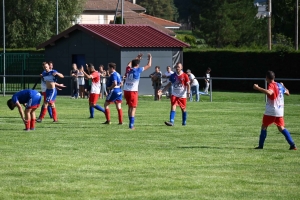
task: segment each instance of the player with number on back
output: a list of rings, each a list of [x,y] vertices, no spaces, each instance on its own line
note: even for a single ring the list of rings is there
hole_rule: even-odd
[[[147,65],[143,67],[139,67],[141,56],[140,59],[135,59],[131,61],[132,67],[128,73],[126,79],[124,86],[124,94],[128,107],[129,127],[131,129],[135,129],[134,125],[135,119],[135,115],[138,102],[138,88],[140,79],[140,75],[143,71],[148,70],[151,66],[152,62],[152,58],[151,54],[148,54],[148,61]]]
[[[173,126],[174,124],[175,117],[176,113],[176,106],[180,106],[182,113],[182,125],[185,126],[186,124],[187,117],[186,104],[186,100],[190,95],[190,83],[188,75],[182,71],[183,67],[181,63],[177,63],[175,67],[176,71],[176,73],[171,74],[171,75],[169,79],[170,82],[167,84],[163,90],[159,90],[158,93],[160,95],[166,91],[167,91],[170,86],[172,85],[173,87],[173,91],[171,97],[171,106],[170,117],[170,121],[164,123],[168,126]]]
[[[110,76],[107,81],[106,85],[107,85],[108,94],[106,98],[106,101],[104,105],[105,109],[106,122],[102,123],[105,124],[110,124],[110,113],[109,104],[114,103],[115,103],[117,111],[118,111],[119,125],[122,125],[123,123],[123,114],[121,106],[122,100],[122,92],[121,88],[122,84],[122,79],[119,73],[115,71],[116,69],[116,64],[114,63],[109,63],[108,66],[108,70],[110,74]]]

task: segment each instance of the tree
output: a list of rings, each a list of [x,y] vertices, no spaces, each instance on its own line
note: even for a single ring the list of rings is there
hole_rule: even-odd
[[[6,19],[6,32],[7,36],[6,41],[6,46],[10,48],[15,48],[34,47],[55,35],[56,35],[56,0],[11,0],[5,1]],[[62,31],[71,26],[72,22],[78,16],[82,13],[84,2],[86,0],[80,0],[76,1],[72,0],[59,0],[59,31]],[[1,6],[1,12],[2,10],[2,4]],[[1,26],[1,31],[3,30]]]
[[[175,21],[178,17],[177,9],[174,4],[174,0],[137,0],[137,4],[138,4],[146,8],[146,13],[150,15],[168,20]]]
[[[267,39],[267,30],[266,19],[259,19],[255,18],[257,10],[254,6],[252,1],[246,0],[226,0],[228,1],[214,0],[207,1],[199,0],[193,0],[193,7],[191,20],[194,31],[199,33],[199,37],[204,39],[210,46],[217,47],[222,47],[230,45],[237,47],[254,44],[258,44],[260,45],[266,43]]]

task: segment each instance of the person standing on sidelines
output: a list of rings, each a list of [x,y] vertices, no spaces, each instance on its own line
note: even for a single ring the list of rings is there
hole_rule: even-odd
[[[208,90],[210,85],[210,76],[211,68],[207,68],[207,69],[204,76],[205,86],[204,93],[208,94]]]
[[[91,64],[87,64],[87,68],[89,73],[88,75],[83,69],[84,76],[88,79],[91,80],[91,88],[89,96],[89,104],[90,118],[94,118],[94,109],[96,109],[104,113],[105,115],[105,110],[101,106],[97,104],[97,102],[99,98],[101,88],[100,81],[100,75],[96,69],[95,71],[94,65],[90,63]]]
[[[188,77],[189,77],[191,89],[190,101],[193,101],[193,94],[195,94],[196,98],[196,102],[199,102],[199,83],[195,76],[193,75],[195,74],[192,74],[190,69],[188,69],[187,72]]]
[[[106,101],[104,105],[105,110],[106,122],[102,123],[105,124],[111,124],[110,117],[110,111],[109,106],[111,103],[115,103],[117,111],[118,111],[119,125],[122,125],[123,123],[123,114],[121,106],[122,100],[122,89],[121,91],[122,80],[121,75],[117,72],[116,71],[116,64],[114,63],[109,63],[108,66],[109,73],[111,74],[107,81],[107,84],[108,94],[106,98]]]
[[[83,72],[84,70],[83,66],[81,66],[78,71],[77,75],[79,88],[79,98],[83,99],[85,96],[85,81]]]
[[[35,110],[39,107],[41,99],[41,96],[39,92],[35,90],[28,89],[26,90],[22,90],[16,93],[12,96],[12,98],[7,101],[7,105],[12,111],[16,106],[25,125],[25,129],[23,129],[27,131],[31,130],[35,130],[35,125],[36,119]],[[21,104],[24,104],[26,108],[25,109],[25,114],[24,112]]]
[[[72,65],[72,70],[70,71],[71,81],[71,94],[72,92],[71,98],[76,99],[78,98],[78,94],[79,88],[78,79],[77,75],[79,71],[78,72],[77,65],[78,64],[74,63]]]
[[[162,86],[162,74],[160,70],[160,66],[156,66],[155,69],[155,71],[148,76],[150,77],[152,81],[152,85],[154,90],[154,101],[160,101],[161,99],[161,95],[158,95],[158,90],[160,90]]]
[[[164,83],[168,83],[169,77],[172,76],[170,75],[174,73],[171,68],[171,66],[167,66],[166,70],[167,68],[167,71],[161,76],[164,78],[166,79],[162,82]],[[172,94],[172,86],[171,86],[166,93],[166,97],[169,98],[170,98],[170,97]]]
[[[36,121],[41,123],[46,114],[48,105],[50,105],[52,109],[52,112],[53,122],[58,122],[56,109],[55,104],[57,94],[56,83],[56,76],[61,77],[59,78],[64,78],[63,74],[60,73],[55,70],[50,70],[49,64],[47,62],[43,62],[43,65],[45,70],[42,74],[42,78],[43,76],[45,83],[46,81],[46,99],[43,104],[43,108],[42,112],[40,116]]]
[[[253,88],[267,95],[267,101],[265,111],[262,122],[261,131],[259,139],[259,145],[254,149],[263,149],[265,140],[267,136],[267,130],[268,126],[274,123],[275,123],[278,129],[284,136],[286,140],[290,146],[289,150],[297,150],[297,148],[291,136],[289,131],[284,127],[285,125],[283,115],[284,117],[284,94],[288,96],[290,95],[289,90],[282,84],[284,83],[278,83],[274,81],[275,79],[275,73],[272,71],[268,71],[266,75],[266,80],[268,84],[268,88],[266,89],[260,87],[256,84],[253,85]]]
[[[140,78],[140,74],[144,71],[150,69],[152,62],[152,58],[151,54],[148,54],[148,61],[147,65],[143,67],[139,67],[141,56],[140,59],[135,59],[131,61],[132,67],[128,73],[126,79],[124,86],[124,94],[128,107],[129,127],[131,129],[135,129],[134,125],[135,119],[135,115],[138,102],[138,89]]]
[[[168,126],[173,126],[174,124],[175,117],[176,113],[176,106],[180,106],[182,113],[182,125],[184,126],[186,125],[187,117],[186,104],[186,100],[190,95],[190,83],[188,75],[182,71],[183,67],[181,63],[177,63],[176,68],[175,66],[176,72],[177,73],[172,74],[169,79],[170,82],[166,85],[164,89],[158,91],[158,94],[161,94],[168,90],[168,89],[172,84],[173,86],[173,92],[171,96],[171,106],[170,117],[170,121],[166,121],[165,124]]]

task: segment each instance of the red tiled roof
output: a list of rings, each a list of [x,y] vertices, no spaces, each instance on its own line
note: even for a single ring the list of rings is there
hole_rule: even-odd
[[[54,37],[38,46],[37,49],[43,48],[54,43],[58,40],[62,38],[66,38],[67,39],[70,33],[77,30],[85,32],[99,39],[108,43],[117,48],[130,48],[134,47],[147,48],[161,48],[184,47],[189,47],[189,45],[150,26],[146,25],[132,25],[124,24],[126,25],[116,24],[77,24]]]
[[[177,23],[167,20],[160,18],[159,18],[149,15],[142,13],[139,14],[139,15],[148,19],[151,21],[153,21],[155,23],[165,27],[176,27],[180,28],[181,26],[181,24]]]
[[[111,12],[115,12],[117,6],[118,0],[87,0],[84,7],[84,11],[102,11]],[[145,8],[136,4],[126,1],[124,1],[124,10],[130,10],[138,12],[145,12],[146,10]],[[119,3],[119,7],[118,5],[119,11],[121,8],[121,3]]]

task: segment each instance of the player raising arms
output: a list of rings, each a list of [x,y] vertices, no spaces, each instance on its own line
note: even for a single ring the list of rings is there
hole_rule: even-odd
[[[55,106],[55,102],[57,94],[56,83],[56,76],[61,77],[59,78],[64,78],[63,74],[60,73],[55,70],[51,70],[48,63],[47,62],[43,62],[43,65],[45,70],[42,74],[42,76],[44,80],[46,83],[46,100],[44,101],[43,108],[42,112],[40,116],[37,120],[37,122],[42,122],[42,121],[46,114],[48,105],[50,105],[52,109],[52,112],[53,122],[57,122],[58,121],[57,116],[57,112]]]
[[[82,71],[85,77],[85,78],[90,79],[92,80],[91,87],[91,89],[89,97],[89,104],[90,118],[94,118],[94,108],[104,113],[105,113],[105,110],[99,105],[97,105],[97,103],[100,93],[101,88],[100,79],[100,74],[95,70],[94,65],[90,63],[91,64],[86,64],[87,68],[87,69],[90,74],[87,74],[83,69]]]
[[[116,64],[114,63],[109,63],[108,66],[108,70],[110,74],[110,76],[108,79],[107,83],[108,94],[106,98],[106,101],[104,105],[105,109],[106,122],[102,123],[105,124],[110,124],[110,113],[109,104],[114,103],[115,103],[117,111],[118,111],[119,125],[123,124],[123,114],[121,106],[122,100],[122,93],[121,86],[122,81],[121,77],[119,73],[115,71],[116,69]]]
[[[170,82],[165,86],[163,90],[158,90],[158,95],[160,95],[167,91],[170,86],[172,85],[173,87],[173,91],[171,97],[171,106],[170,117],[170,121],[164,123],[168,126],[173,126],[174,124],[175,117],[176,113],[176,106],[180,106],[182,113],[182,125],[185,126],[186,124],[187,117],[186,104],[186,98],[190,96],[190,83],[188,75],[182,71],[183,67],[181,63],[177,63],[175,69],[176,69],[176,73],[171,74],[169,80]]]
[[[36,129],[35,128],[35,122],[36,118],[35,111],[39,106],[40,105],[41,97],[40,93],[35,90],[34,90],[26,89],[28,90],[23,90],[16,93],[12,96],[12,99],[7,100],[7,106],[12,110],[16,107],[18,107],[18,110],[23,121],[25,125],[25,129],[23,129],[27,131]],[[21,104],[23,104],[26,106],[25,111],[25,115]]]
[[[151,54],[148,54],[148,61],[147,65],[143,67],[139,67],[140,59],[135,59],[131,61],[132,67],[130,71],[128,72],[124,86],[124,94],[128,107],[129,127],[130,129],[134,129],[134,127],[135,115],[138,102],[138,89],[140,77],[140,75],[143,71],[148,70],[151,66],[152,62],[152,58]]]
[[[272,71],[268,71],[266,75],[266,80],[268,83],[268,88],[266,89],[260,87],[256,84],[253,85],[253,88],[267,95],[267,101],[265,111],[262,122],[261,131],[259,139],[259,145],[254,149],[263,149],[265,140],[267,136],[267,127],[272,124],[275,123],[278,129],[285,137],[290,146],[289,150],[297,150],[297,149],[293,140],[288,130],[284,127],[285,125],[283,115],[284,117],[284,94],[288,95],[289,96],[290,95],[289,90],[282,84],[284,83],[278,83],[274,81],[275,77],[275,73]]]

